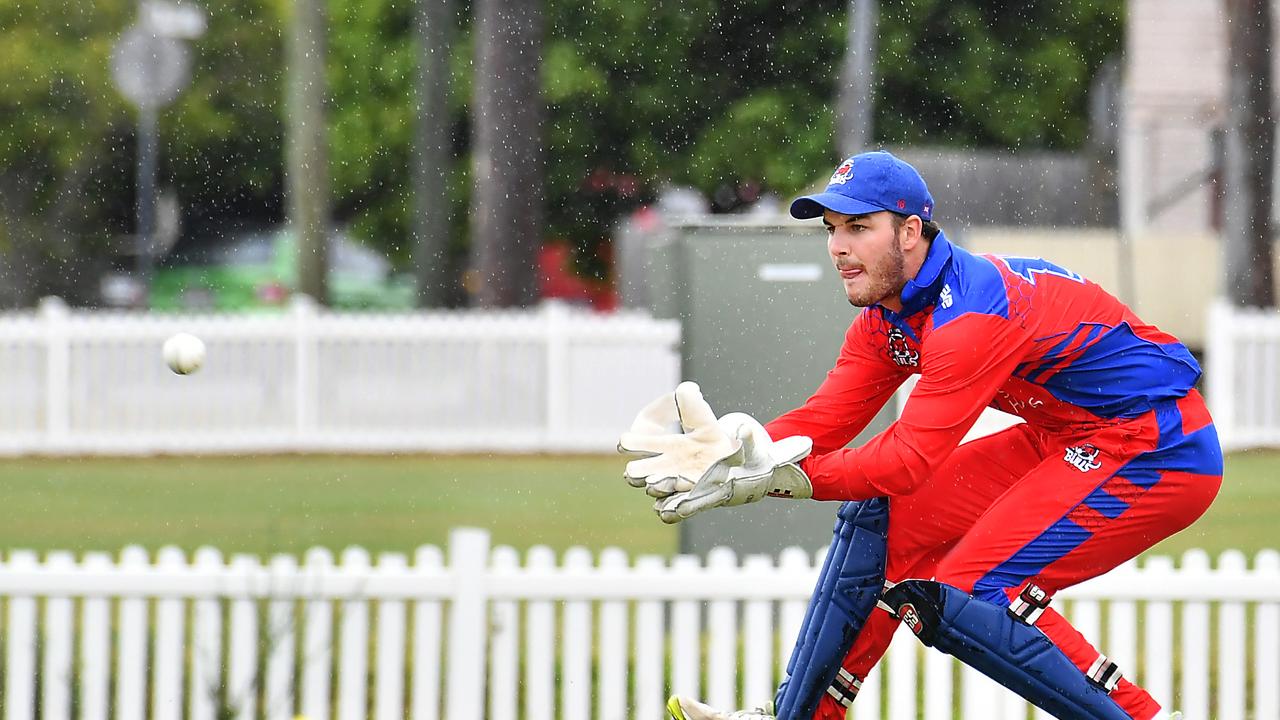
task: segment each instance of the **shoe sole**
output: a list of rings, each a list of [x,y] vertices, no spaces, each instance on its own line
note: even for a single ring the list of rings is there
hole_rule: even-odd
[[[686,720],[685,716],[682,709],[679,704],[678,697],[673,695],[667,700],[667,709],[671,716],[675,720]]]

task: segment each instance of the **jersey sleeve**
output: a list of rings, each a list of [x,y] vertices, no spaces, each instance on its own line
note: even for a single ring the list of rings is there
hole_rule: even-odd
[[[814,440],[814,456],[828,453],[843,447],[869,424],[871,420],[907,377],[909,373],[890,362],[877,342],[883,340],[883,333],[877,333],[874,312],[869,310],[861,313],[848,329],[836,363],[814,394],[800,407],[784,414],[766,425],[770,437],[776,439],[798,435],[808,436]]]
[[[869,442],[855,449],[845,449],[806,458],[801,464],[813,483],[815,499],[861,499],[878,496],[906,495],[919,488],[956,447],[1015,368],[1024,346],[1021,324],[995,315],[974,314],[961,317],[934,331],[925,339],[921,379],[908,399],[901,417]]]

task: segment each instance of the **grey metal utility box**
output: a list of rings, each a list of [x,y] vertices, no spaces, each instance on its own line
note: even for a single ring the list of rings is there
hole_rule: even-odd
[[[644,287],[631,287],[631,298],[643,298],[658,317],[680,319],[683,327],[683,378],[697,381],[717,414],[742,410],[765,422],[804,403],[834,363],[847,328],[859,311],[848,303],[827,252],[825,234],[820,223],[708,218],[678,220],[629,240],[640,268],[623,269],[624,281],[642,282]],[[829,544],[838,502],[766,500],[752,505],[703,513],[681,524],[680,551],[703,555],[714,546],[730,546],[740,553],[774,553],[793,544],[815,549]],[[893,413],[884,410],[854,444],[886,427]]]

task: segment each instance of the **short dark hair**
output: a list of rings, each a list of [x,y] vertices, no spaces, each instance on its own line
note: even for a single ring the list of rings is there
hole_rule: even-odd
[[[922,228],[922,236],[927,240],[931,242],[941,233],[941,226],[934,221],[921,218]],[[896,232],[910,215],[891,212],[890,215]]]

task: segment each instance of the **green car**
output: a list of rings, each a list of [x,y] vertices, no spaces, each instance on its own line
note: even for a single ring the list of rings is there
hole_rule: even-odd
[[[276,229],[241,233],[222,243],[216,243],[159,263],[153,272],[149,304],[152,309],[166,311],[227,311],[277,309],[286,306],[297,285],[296,241],[288,230]],[[411,275],[392,273],[390,260],[338,231],[329,235],[329,306],[344,309],[412,309],[415,304],[415,286]]]

